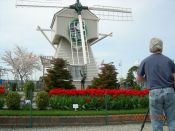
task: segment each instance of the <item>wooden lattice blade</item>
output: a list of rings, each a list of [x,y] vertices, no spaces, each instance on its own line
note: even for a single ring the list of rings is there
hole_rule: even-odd
[[[132,13],[131,8],[123,8],[119,7],[103,6],[99,6],[95,7],[89,7],[89,11],[90,10],[96,15],[100,18],[98,19],[106,20],[121,21],[131,21],[132,19]]]

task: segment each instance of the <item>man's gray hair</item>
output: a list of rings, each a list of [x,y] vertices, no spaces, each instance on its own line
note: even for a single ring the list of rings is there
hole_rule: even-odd
[[[150,47],[149,48],[151,53],[162,53],[163,47],[163,41],[161,39],[157,38],[156,39],[155,37],[151,39],[150,42]]]

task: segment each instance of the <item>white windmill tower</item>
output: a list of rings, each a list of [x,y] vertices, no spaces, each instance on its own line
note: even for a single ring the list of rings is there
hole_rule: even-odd
[[[62,8],[61,10],[54,14],[54,16],[50,27],[51,33],[51,38],[48,38],[44,32],[47,30],[41,29],[38,25],[38,30],[40,30],[50,43],[53,47],[55,49],[55,53],[54,57],[58,58],[62,58],[66,60],[70,65],[69,64],[69,69],[73,77],[73,80],[75,84],[80,82],[81,78],[80,71],[82,71],[87,76],[86,83],[87,84],[98,74],[98,70],[93,55],[91,48],[92,45],[108,36],[112,36],[112,33],[108,34],[103,34],[100,38],[100,34],[98,31],[98,25],[99,19],[97,15],[102,19],[113,20],[131,20],[131,9],[127,8],[108,7],[100,6],[96,7],[92,7],[82,6],[82,5],[79,0],[76,0],[76,3],[68,7],[54,6],[30,5],[21,4],[17,4],[17,6],[21,6],[44,7],[51,7]],[[95,14],[90,11],[95,11],[96,13]]]

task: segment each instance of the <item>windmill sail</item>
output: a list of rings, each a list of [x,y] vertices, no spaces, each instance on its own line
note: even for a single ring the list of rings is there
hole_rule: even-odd
[[[16,3],[21,4],[42,4],[42,5],[46,4],[49,5],[47,4],[54,5],[56,4],[57,5],[61,3],[61,0],[16,0]]]
[[[88,7],[84,8],[93,12],[91,13],[93,13],[99,17],[99,19],[104,20],[121,21],[132,21],[132,13],[131,8],[124,8],[120,7],[106,6],[99,5],[95,5],[91,7]],[[41,1],[35,0],[17,0],[16,2],[16,6],[27,7],[34,7],[51,8],[69,8],[72,6],[59,6],[64,4],[61,3],[61,0],[39,0]]]
[[[131,8],[123,8],[119,7],[105,6],[98,6],[100,5],[93,7],[89,7],[89,11],[90,10],[102,20],[106,20],[119,21],[131,21],[132,19],[132,13]]]

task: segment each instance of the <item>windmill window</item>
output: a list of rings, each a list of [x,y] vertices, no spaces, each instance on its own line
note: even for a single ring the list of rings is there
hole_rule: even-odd
[[[81,66],[72,66],[71,71],[71,73],[73,80],[81,80],[80,69],[81,71]]]

